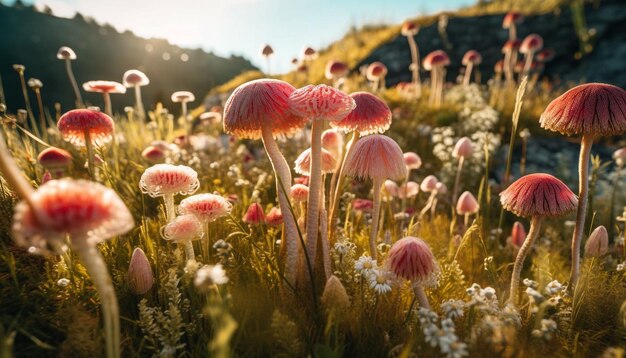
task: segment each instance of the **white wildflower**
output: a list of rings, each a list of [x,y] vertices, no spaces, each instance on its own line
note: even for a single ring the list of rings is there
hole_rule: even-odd
[[[369,284],[371,288],[375,290],[379,294],[385,294],[391,291],[392,281],[392,277],[390,272],[385,270],[377,269],[373,269],[369,275]]]
[[[214,285],[219,285],[224,284],[228,282],[228,278],[226,275],[226,273],[221,264],[215,265],[206,265],[202,267],[196,272],[196,276],[194,282],[197,287],[208,287]]]
[[[465,303],[463,301],[451,299],[441,304],[441,307],[444,313],[448,318],[455,319],[463,316],[464,312]]]

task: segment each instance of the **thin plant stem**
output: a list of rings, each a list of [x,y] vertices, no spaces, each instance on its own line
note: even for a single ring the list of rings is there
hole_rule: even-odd
[[[542,222],[542,218],[538,216],[533,216],[531,220],[529,231],[525,240],[517,255],[514,265],[511,279],[511,283],[509,297],[509,302],[517,305],[518,301],[517,295],[519,288],[521,272],[522,271],[524,262],[526,257],[530,251],[534,242],[539,235]]]
[[[71,61],[70,59],[66,59],[65,61],[67,74],[75,94],[76,100],[76,104],[75,104],[77,108],[81,108],[84,106],[81,94],[75,78],[72,69],[71,65]]]

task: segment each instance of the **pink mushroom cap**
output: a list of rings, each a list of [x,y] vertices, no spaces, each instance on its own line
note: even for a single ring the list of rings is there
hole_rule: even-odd
[[[354,100],[356,107],[346,117],[339,121],[335,122],[331,122],[331,125],[338,130],[347,133],[356,131],[363,135],[382,133],[390,127],[392,119],[392,114],[387,104],[382,100],[373,94],[366,92],[357,92],[350,95]]]
[[[422,161],[418,154],[414,152],[407,152],[403,154],[404,160],[406,166],[408,170],[419,169],[422,165]]]
[[[58,253],[60,249],[64,249],[66,236],[69,235],[72,243],[75,247],[87,245],[95,245],[114,236],[124,234],[134,227],[134,221],[130,212],[114,190],[94,182],[66,178],[58,180],[51,180],[37,189],[30,198],[37,212],[33,211],[32,207],[23,200],[16,205],[13,220],[12,234],[17,245],[27,248],[29,252],[42,254],[53,253]]]
[[[474,149],[472,142],[468,137],[463,137],[458,140],[453,149],[452,154],[453,158],[458,158],[462,157],[466,159],[472,157]]]
[[[308,199],[309,191],[309,187],[305,185],[301,184],[294,184],[291,188],[291,195],[292,199],[296,202],[306,202]]]
[[[321,85],[308,85],[302,88],[293,91],[289,97],[289,106],[294,114],[314,120],[319,120],[338,121],[344,118],[355,108],[356,104],[352,97],[335,88],[323,84]]]
[[[58,119],[57,126],[59,131],[64,139],[76,146],[82,147],[86,145],[85,133],[88,132],[92,143],[98,146],[101,146],[111,141],[113,137],[115,124],[111,118],[103,112],[86,109],[76,109],[65,113]]]
[[[139,185],[142,193],[147,194],[152,197],[157,197],[167,195],[189,195],[195,193],[198,189],[200,185],[196,171],[187,166],[179,165],[177,166],[169,164],[157,164],[145,170],[140,179]]]
[[[208,222],[212,222],[222,217],[229,215],[233,206],[228,200],[221,196],[215,194],[205,193],[191,196],[186,198],[181,201],[178,207],[178,212],[182,215],[193,214],[201,221],[206,223]]]
[[[626,91],[616,86],[600,83],[591,83],[577,86],[571,89],[551,102],[541,116],[539,122],[542,128],[568,135],[584,134],[608,136],[622,134],[626,129]]]
[[[398,190],[398,194],[397,196],[401,199],[409,198],[414,197],[419,193],[419,184],[413,181],[408,181],[400,186]]]
[[[386,76],[388,72],[388,70],[385,64],[381,62],[377,61],[368,65],[366,72],[366,77],[371,81],[375,81],[381,78]]]
[[[482,61],[482,57],[480,53],[478,51],[474,50],[468,50],[464,55],[462,59],[462,64],[465,65],[471,64],[476,65],[480,64]]]
[[[585,256],[596,257],[602,256],[608,252],[608,233],[606,229],[603,225],[599,225],[590,235],[585,245]]]
[[[516,248],[520,248],[523,244],[526,238],[527,234],[523,224],[521,222],[517,221],[516,221],[513,226],[511,234],[511,244]]]
[[[40,152],[37,159],[38,163],[45,168],[50,170],[61,169],[69,167],[73,163],[72,157],[70,153],[62,149],[54,147],[49,147]]]
[[[402,35],[407,37],[409,36],[413,36],[417,34],[419,30],[419,26],[417,26],[414,22],[410,21],[405,21],[402,26],[401,29],[401,33]]]
[[[203,226],[196,216],[192,215],[182,215],[176,217],[173,221],[162,227],[161,234],[164,239],[177,243],[182,243],[202,238],[203,234]]]
[[[343,62],[331,60],[327,64],[325,70],[325,77],[328,79],[332,79],[344,77],[349,73],[349,67]]]
[[[442,50],[435,50],[426,56],[423,61],[423,65],[424,69],[429,71],[436,67],[442,67],[450,65],[450,60],[447,54]]]
[[[456,206],[456,210],[459,215],[474,214],[478,212],[479,208],[479,204],[473,194],[468,191],[464,191],[460,196],[457,202]]]
[[[386,180],[383,185],[384,192],[389,196],[393,197],[397,197],[399,194],[399,187],[397,183],[391,180]]]
[[[143,150],[141,154],[143,158],[150,162],[154,164],[161,163],[165,160],[165,151],[158,147],[157,147],[150,145]]]
[[[423,179],[420,185],[420,188],[422,192],[429,192],[429,193],[434,191],[437,190],[437,183],[439,182],[437,178],[433,175],[429,175]]]
[[[510,53],[510,52],[518,50],[521,44],[521,42],[519,39],[516,39],[512,40],[507,40],[502,48],[502,53]]]
[[[373,201],[368,199],[365,199],[357,198],[352,201],[352,206],[354,210],[362,212],[371,212],[373,209]]]
[[[263,127],[270,127],[274,136],[291,134],[303,127],[307,123],[307,118],[291,113],[289,106],[289,96],[294,92],[295,88],[286,82],[270,79],[262,79],[248,82],[236,88],[226,102],[223,119],[225,132],[246,139],[257,139],[261,137]]]
[[[281,211],[280,208],[276,207],[272,207],[266,216],[266,220],[269,225],[275,227],[280,226],[283,222],[283,216]]]
[[[261,224],[265,223],[266,219],[264,211],[260,204],[256,203],[251,203],[248,208],[242,219],[244,223],[255,225]]]
[[[523,54],[533,52],[537,52],[543,48],[543,39],[540,35],[536,34],[530,34],[524,38],[520,45],[519,51]]]
[[[519,216],[526,217],[540,216],[549,217],[554,217],[566,214],[577,208],[578,200],[571,190],[560,180],[549,174],[538,173],[524,176],[511,184],[507,189],[500,193],[500,200],[503,208]]]
[[[311,149],[309,148],[302,152],[295,161],[295,165],[294,169],[296,173],[307,176],[310,176],[311,156]],[[321,159],[321,170],[323,174],[333,173],[336,168],[336,160],[334,156],[326,149],[322,148],[321,151],[322,154]]]
[[[428,286],[436,284],[436,277],[439,271],[438,265],[434,256],[428,245],[421,239],[409,236],[396,241],[391,248],[388,254],[386,264],[389,269],[399,277],[413,282]]]
[[[343,139],[343,135],[335,129],[328,129],[323,132],[321,138],[322,143],[322,147],[328,150],[336,150],[339,148],[343,147],[344,142]]]
[[[503,28],[507,29],[511,27],[511,25],[516,24],[522,23],[524,20],[524,16],[521,14],[517,12],[511,11],[506,14],[503,20],[503,25],[502,23]]]
[[[126,87],[119,82],[111,81],[95,80],[97,81],[88,81],[83,84],[83,89],[88,92],[109,93],[116,93],[121,94],[126,93]]]
[[[377,180],[382,181],[386,179],[400,180],[406,178],[407,170],[402,151],[398,144],[392,139],[383,135],[373,134],[362,138],[354,144],[353,149],[345,159],[345,175],[360,178],[369,178],[375,181]]]

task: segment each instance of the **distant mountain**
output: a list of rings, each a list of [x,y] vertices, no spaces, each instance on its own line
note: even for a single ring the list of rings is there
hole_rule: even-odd
[[[111,80],[121,82],[123,73],[129,69],[136,68],[146,73],[152,82],[143,91],[144,103],[149,107],[158,100],[170,105],[170,94],[175,91],[186,90],[193,92],[197,98],[196,104],[200,104],[203,97],[210,89],[225,82],[241,73],[255,68],[248,60],[237,56],[223,58],[199,49],[186,49],[172,45],[165,40],[140,38],[129,32],[119,33],[109,25],[101,25],[78,14],[72,19],[54,17],[50,12],[39,12],[18,2],[11,8],[0,3],[0,74],[9,110],[14,112],[19,108],[24,108],[24,102],[20,88],[18,75],[12,68],[13,63],[26,65],[26,79],[32,77],[40,79],[44,85],[42,91],[45,104],[52,113],[54,102],[60,102],[64,110],[71,108],[74,102],[73,92],[66,75],[64,63],[55,57],[60,46],[70,46],[79,58],[72,63],[79,86],[89,80]],[[132,92],[125,95],[112,95],[114,108],[119,111],[133,102]],[[83,93],[84,100],[102,107],[101,95]],[[34,102],[33,91],[28,92]]]

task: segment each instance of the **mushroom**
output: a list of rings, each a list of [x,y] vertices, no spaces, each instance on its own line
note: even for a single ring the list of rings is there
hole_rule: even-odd
[[[585,257],[599,257],[605,255],[608,251],[608,233],[606,229],[603,225],[599,225],[590,235],[585,245]]]
[[[87,109],[76,109],[65,113],[59,119],[57,123],[57,127],[63,139],[78,147],[86,147],[87,151],[87,159],[89,171],[92,176],[95,175],[93,146],[101,147],[110,142],[113,138],[115,126],[113,120],[107,115],[99,111]]]
[[[401,34],[407,38],[409,44],[411,55],[411,64],[410,68],[412,72],[412,82],[416,96],[418,99],[421,95],[421,82],[419,70],[420,60],[419,49],[415,41],[415,37],[419,31],[419,27],[415,23],[410,21],[403,22],[401,29]]]
[[[175,103],[181,103],[181,117],[183,121],[183,125],[187,127],[187,136],[191,137],[192,127],[190,121],[188,118],[188,114],[187,103],[195,101],[195,97],[194,94],[188,91],[175,91],[171,96],[171,101]]]
[[[432,208],[436,198],[438,192],[437,188],[437,184],[439,183],[438,179],[433,175],[429,175],[423,179],[420,185],[420,188],[422,192],[430,194],[426,204],[422,210],[421,210],[419,215],[420,219]]]
[[[309,194],[306,225],[307,241],[307,253],[310,263],[315,263],[319,227],[321,179],[321,162],[322,158],[321,137],[325,121],[337,122],[345,118],[356,106],[354,99],[346,94],[332,87],[325,85],[309,85],[292,92],[288,101],[291,112],[312,121],[311,134],[311,171],[309,187]]]
[[[607,84],[597,83],[592,83],[576,86],[551,102],[541,116],[539,120],[541,127],[567,135],[582,134],[581,147],[579,162],[579,202],[572,242],[572,265],[570,281],[570,289],[575,286],[579,274],[580,258],[580,250],[585,220],[588,196],[588,171],[590,151],[595,136],[607,136],[623,134],[626,129],[626,91],[618,87]]]
[[[306,185],[302,184],[294,184],[291,188],[291,197],[294,203],[295,204],[299,204],[300,210],[300,215],[298,219],[298,223],[302,223],[304,225],[300,225],[303,231],[305,228],[306,204],[308,199],[309,189]]]
[[[71,65],[71,61],[77,59],[75,52],[71,48],[66,46],[59,47],[57,54],[57,59],[65,61],[66,69],[68,77],[74,91],[76,99],[75,105],[79,108],[83,107],[83,102],[78,85],[74,76]]]
[[[141,87],[149,84],[150,82],[148,77],[143,72],[136,69],[132,69],[126,71],[123,75],[123,83],[125,87],[130,88],[134,88],[135,92],[135,109],[139,116],[141,123],[143,123],[145,118],[145,112],[142,100],[141,93]]]
[[[102,93],[104,102],[105,113],[110,116],[113,117],[111,101],[110,96],[111,93],[115,93],[120,94],[126,93],[126,88],[121,83],[113,81],[105,81],[99,80],[97,81],[88,81],[83,84],[83,89],[88,92],[93,92]]]
[[[325,70],[325,77],[330,80],[332,80],[333,87],[340,89],[340,88],[349,72],[349,67],[345,63],[338,61],[334,61],[332,60],[327,63]]]
[[[47,127],[44,110],[41,94],[41,88],[43,87],[43,83],[38,79],[34,78],[30,78],[27,83],[30,88],[32,89],[36,96],[38,105],[39,115],[41,128],[44,132]]]
[[[203,228],[202,224],[195,215],[188,214],[190,215],[183,215],[175,217],[175,219],[171,221],[161,228],[161,234],[164,239],[183,245],[186,259],[186,263],[190,261],[195,262],[195,255],[192,241],[201,239],[203,236]]]
[[[424,58],[423,63],[424,70],[431,71],[431,92],[429,100],[429,104],[439,107],[441,103],[446,74],[445,67],[449,65],[450,61],[448,56],[443,50],[437,50],[430,53]]]
[[[260,204],[256,203],[250,204],[244,215],[242,219],[243,222],[250,225],[259,225],[265,223],[266,219],[264,211]]]
[[[172,222],[175,218],[175,213],[174,196],[178,194],[183,195],[190,195],[196,192],[200,185],[198,178],[197,172],[187,166],[179,165],[177,166],[169,164],[157,164],[145,170],[140,179],[139,186],[142,192],[154,198],[162,196],[165,204],[167,222]]]
[[[283,217],[280,208],[276,207],[272,207],[266,216],[266,220],[268,224],[268,225],[272,226],[277,227],[283,224]]]
[[[370,236],[370,254],[373,259],[377,259],[377,255],[376,242],[378,231],[380,209],[381,191],[383,184],[386,179],[399,180],[406,178],[407,169],[404,163],[403,154],[398,144],[392,139],[383,135],[373,134],[363,138],[355,144],[354,149],[346,156],[345,163],[345,172],[347,176],[362,178],[367,178],[373,180],[373,196],[374,202],[372,222],[372,228]]]
[[[524,242],[527,235],[524,226],[521,222],[517,221],[515,221],[511,232],[510,242],[513,247],[517,249],[521,248]]]
[[[284,217],[285,233],[284,243],[286,252],[285,271],[285,278],[290,284],[294,284],[297,271],[298,249],[299,234],[296,222],[289,207],[289,198],[292,181],[290,167],[278,147],[274,138],[279,136],[292,134],[306,123],[307,119],[294,114],[290,112],[288,100],[295,88],[286,82],[269,79],[264,79],[249,82],[238,87],[227,100],[224,111],[224,131],[243,139],[262,139],[264,147],[274,170],[276,181],[276,188],[279,204]]]
[[[474,149],[471,140],[467,137],[463,137],[458,140],[453,149],[452,153],[452,157],[458,159],[458,163],[457,170],[453,192],[452,199],[454,203],[458,197],[458,193],[460,190],[461,176],[464,163],[465,160],[470,158],[473,154]]]
[[[434,286],[439,269],[437,262],[433,254],[428,245],[422,239],[415,237],[407,236],[394,243],[389,252],[385,264],[392,272],[400,278],[411,281],[413,290],[420,306],[427,309],[431,309],[424,289],[425,286]]]
[[[72,157],[70,153],[62,149],[54,147],[49,147],[40,152],[37,158],[38,163],[47,170],[51,171],[53,178],[59,178],[63,176],[64,170],[71,166],[73,161]]]
[[[462,59],[462,63],[465,67],[466,65],[463,82],[463,85],[469,85],[471,78],[472,72],[474,67],[479,65],[482,61],[482,57],[478,51],[474,50],[468,50],[465,54]]]
[[[524,21],[524,16],[517,12],[511,11],[506,14],[503,20],[502,27],[509,30],[509,40],[517,40],[517,28],[516,26]]]
[[[521,42],[516,39],[508,40],[502,48],[502,53],[505,55],[503,64],[505,77],[507,83],[513,83],[513,74],[514,68],[517,63],[517,52],[520,46]]]
[[[161,149],[162,148],[156,146],[150,145],[143,150],[141,154],[142,157],[152,164],[156,164],[163,163],[165,160],[166,155],[165,151]]]
[[[422,164],[422,161],[418,154],[414,152],[405,152],[403,155],[405,164],[407,168],[407,176],[406,180],[407,182],[410,176],[410,172],[413,170],[416,170],[420,168]]]
[[[372,82],[372,91],[376,92],[380,89],[385,89],[385,78],[388,72],[387,67],[381,62],[377,61],[372,63],[367,67],[366,74],[368,80]]]
[[[350,95],[354,101],[356,107],[343,119],[337,122],[331,122],[331,126],[341,132],[348,133],[352,132],[352,138],[347,144],[344,156],[340,157],[338,165],[340,169],[336,171],[331,179],[331,197],[329,217],[328,222],[333,223],[336,216],[344,180],[344,167],[345,159],[350,153],[361,136],[378,133],[382,133],[390,127],[392,119],[392,114],[387,104],[382,100],[373,94],[366,92],[355,92]],[[329,238],[332,242],[334,225],[330,225]]]
[[[185,215],[191,214],[196,216],[200,222],[204,224],[204,231],[207,242],[207,247],[211,248],[211,241],[209,237],[208,224],[230,214],[232,207],[231,203],[226,199],[221,196],[216,194],[205,193],[203,194],[197,194],[184,199],[179,203],[178,210],[178,214]]]
[[[515,260],[511,281],[509,302],[517,305],[517,297],[523,263],[539,233],[543,219],[547,217],[555,217],[563,215],[574,210],[578,202],[577,198],[567,186],[560,180],[548,174],[539,173],[526,175],[513,183],[500,194],[500,200],[504,209],[522,217],[531,217],[531,222],[528,234]]]
[[[522,73],[522,76],[527,76],[531,68],[533,61],[534,54],[541,50],[543,47],[543,39],[540,35],[536,34],[530,34],[522,41],[519,49],[520,53],[525,55],[524,65]]]
[[[464,228],[467,228],[469,225],[469,219],[470,215],[478,213],[479,208],[479,204],[474,196],[471,192],[466,191],[461,194],[458,200],[456,206],[456,210],[457,214],[464,217]]]
[[[266,59],[267,70],[266,75],[268,75],[269,77],[270,71],[270,57],[274,54],[274,50],[273,49],[269,44],[265,44],[261,49],[261,56],[265,57]]]
[[[311,61],[317,58],[318,56],[318,54],[316,50],[311,47],[307,46],[305,46],[302,50],[302,57],[304,61]]]
[[[343,146],[344,144],[343,135],[335,128],[326,130],[322,134],[321,138],[322,148],[327,150],[333,155],[335,159],[342,157],[343,153]]]
[[[126,276],[127,284],[132,292],[137,295],[142,295],[148,292],[154,284],[154,278],[152,269],[149,261],[144,252],[141,248],[137,247],[133,251]]]
[[[24,74],[25,70],[25,66],[20,64],[14,64],[13,69],[17,72],[20,79],[20,82],[25,105],[27,114],[29,118],[31,128],[39,137],[39,131],[36,125],[27,90],[27,87]]]

